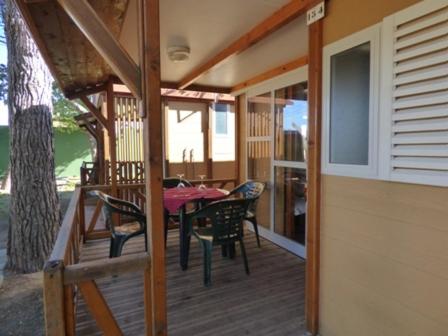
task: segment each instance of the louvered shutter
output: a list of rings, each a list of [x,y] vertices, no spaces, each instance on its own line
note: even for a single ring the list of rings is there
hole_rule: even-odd
[[[380,156],[383,161],[381,171],[384,178],[397,181],[448,186],[448,2],[444,0],[427,0],[384,19],[382,35],[382,108],[380,137],[382,141]]]

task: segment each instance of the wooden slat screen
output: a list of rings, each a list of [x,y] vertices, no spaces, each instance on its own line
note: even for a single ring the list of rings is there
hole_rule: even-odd
[[[115,96],[114,98],[116,121],[115,119],[117,155],[117,161],[123,161],[127,162],[134,161],[144,161],[143,154],[143,124],[141,119],[137,110],[137,99],[127,96]]]

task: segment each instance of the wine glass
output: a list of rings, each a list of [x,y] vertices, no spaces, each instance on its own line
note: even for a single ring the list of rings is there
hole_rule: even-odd
[[[184,175],[185,174],[176,174],[179,178],[179,182],[177,186],[177,188],[185,188],[185,184],[182,182]]]
[[[206,175],[198,175],[199,179],[200,177],[201,183],[198,187],[199,190],[203,190],[207,188],[204,183],[204,179]]]

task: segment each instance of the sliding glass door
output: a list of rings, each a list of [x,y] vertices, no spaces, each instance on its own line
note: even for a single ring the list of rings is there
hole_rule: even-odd
[[[257,218],[259,222],[261,235],[279,245],[302,257],[306,257],[305,253],[306,231],[307,154],[308,112],[306,70],[298,73],[303,75],[295,77],[296,82],[273,84],[263,92],[261,88],[248,94],[247,103],[247,157],[248,179],[257,180],[267,183],[267,189],[258,205]]]

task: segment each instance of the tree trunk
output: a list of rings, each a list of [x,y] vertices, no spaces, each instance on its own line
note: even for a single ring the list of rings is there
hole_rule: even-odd
[[[29,273],[40,270],[51,252],[60,223],[60,210],[55,178],[54,150],[53,141],[51,88],[52,78],[38,50],[27,29],[13,0],[5,0],[4,20],[8,51],[9,107],[11,136],[10,143],[11,192],[10,211],[10,221],[7,252],[8,256],[7,268],[17,272]]]

